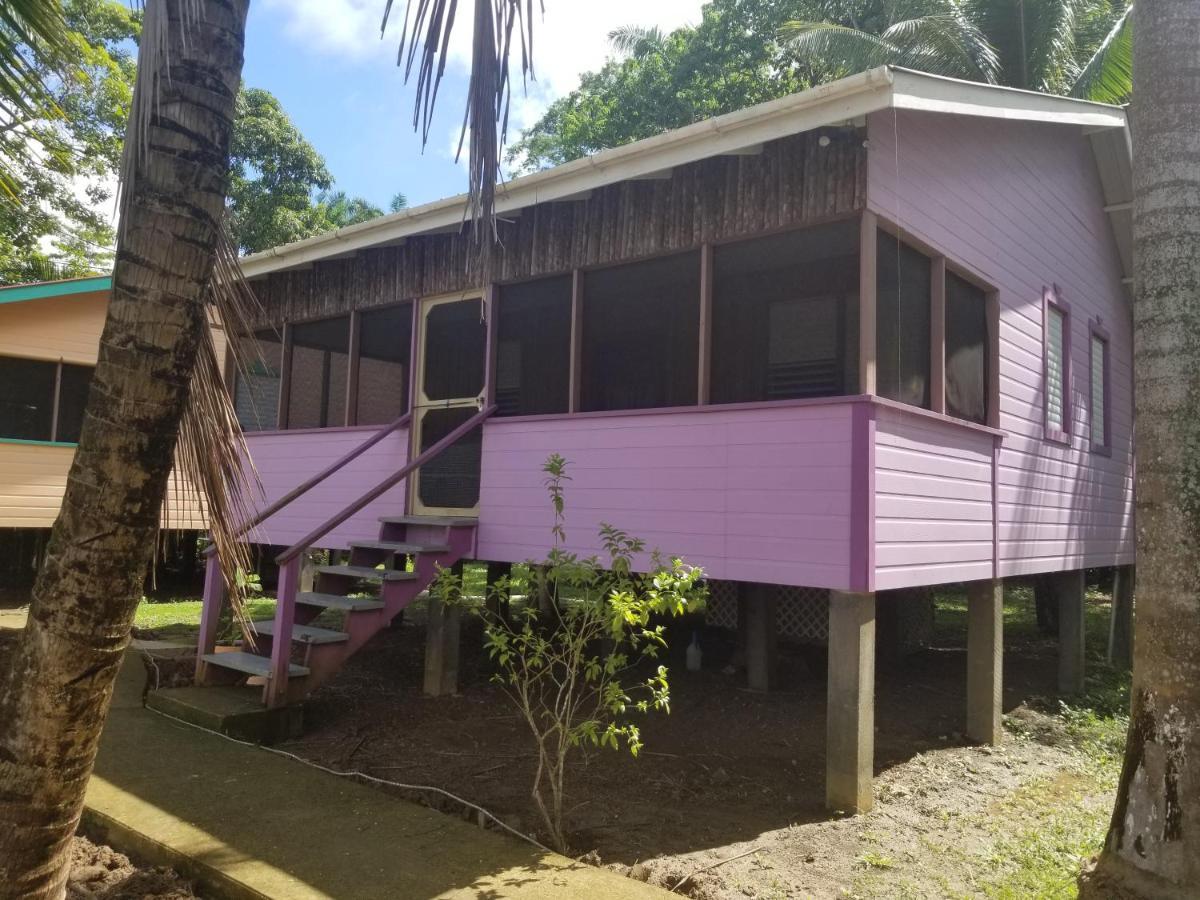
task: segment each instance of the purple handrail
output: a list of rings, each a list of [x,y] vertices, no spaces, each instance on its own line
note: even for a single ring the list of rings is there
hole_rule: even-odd
[[[379,430],[348,453],[277,500],[240,527],[234,536],[240,537],[295,500],[348,464],[389,435],[409,423],[411,419],[410,411]],[[204,555],[210,555],[215,552],[215,547],[211,542],[204,550]]]
[[[322,537],[407,477],[413,471],[428,462],[482,423],[496,411],[497,405],[493,404],[484,408],[411,461],[405,466],[378,484],[276,557],[276,562],[282,566],[306,550]]]

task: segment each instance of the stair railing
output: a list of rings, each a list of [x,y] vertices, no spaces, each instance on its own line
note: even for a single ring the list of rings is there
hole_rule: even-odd
[[[287,703],[288,675],[291,653],[291,643],[300,575],[302,554],[323,537],[375,500],[486,421],[498,408],[495,404],[484,408],[412,460],[359,497],[276,557],[279,568],[279,575],[272,643],[270,675],[267,687],[267,706],[274,708]]]
[[[410,423],[412,415],[409,411],[378,430],[343,456],[272,503],[238,528],[234,536],[241,537],[330,477],[387,437]],[[221,609],[225,599],[225,585],[214,545],[210,542],[203,550],[206,561],[206,567],[198,648],[196,676],[199,682],[204,672],[203,655],[214,652]]]

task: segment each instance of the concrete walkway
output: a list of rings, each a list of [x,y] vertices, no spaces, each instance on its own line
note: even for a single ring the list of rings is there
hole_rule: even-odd
[[[311,898],[548,898],[553,897],[664,898],[666,891],[538,850],[522,842],[396,798],[362,784],[177,723],[142,708],[143,665],[132,653],[122,670],[88,794],[85,822],[118,847],[174,867],[205,884],[204,893],[225,898],[265,897],[304,900]]]

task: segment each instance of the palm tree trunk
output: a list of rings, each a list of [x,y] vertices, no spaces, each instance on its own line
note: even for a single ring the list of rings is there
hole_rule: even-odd
[[[148,565],[205,318],[204,305],[225,200],[231,126],[241,71],[247,0],[152,0],[169,23],[163,53],[156,56],[157,99],[147,120],[131,114],[128,142],[140,141],[136,164],[126,175],[112,296],[78,449],[71,469],[63,504],[33,596],[28,624],[0,682],[0,898],[62,897],[65,888],[70,842],[79,818],[100,735]],[[196,22],[181,18],[192,3],[200,12]],[[144,36],[140,54],[146,64],[148,41]]]
[[[1135,279],[1135,358],[1138,560],[1138,601],[1131,718],[1124,765],[1105,847],[1095,871],[1084,878],[1085,892],[1095,896],[1194,897],[1200,881],[1200,477],[1200,176],[1195,149],[1200,111],[1200,2],[1137,2],[1134,11],[1135,102],[1133,106]]]

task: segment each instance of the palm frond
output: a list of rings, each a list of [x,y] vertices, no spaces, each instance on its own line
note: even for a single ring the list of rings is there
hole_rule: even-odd
[[[625,25],[612,30],[607,35],[610,46],[617,54],[628,57],[641,58],[661,48],[666,38],[665,33],[657,26],[648,27],[633,25]]]
[[[907,66],[931,73],[992,83],[997,80],[1000,66],[997,54],[982,32],[959,11],[942,12],[896,22],[884,31],[882,37],[902,49]]]
[[[1071,88],[1071,95],[1101,102],[1125,103],[1132,93],[1132,4],[1114,25],[1090,59],[1079,72]]]
[[[478,251],[478,280],[485,284],[490,281],[497,236],[494,216],[496,187],[501,165],[501,149],[506,140],[510,103],[510,65],[515,49],[519,48],[520,69],[523,83],[533,76],[532,60],[534,0],[474,0],[473,37],[469,84],[458,151],[459,157],[469,137],[468,162],[469,183],[467,213],[474,223],[472,231]],[[424,144],[428,141],[437,95],[446,68],[450,37],[455,24],[460,0],[407,0],[397,60],[404,69],[406,82],[415,74],[416,82],[413,123]],[[381,25],[381,35],[386,32],[394,0],[387,0]]]
[[[904,52],[901,48],[879,35],[829,22],[790,21],[781,26],[778,37],[802,60],[823,65],[840,65],[850,72],[859,72],[884,64],[904,64]]]

